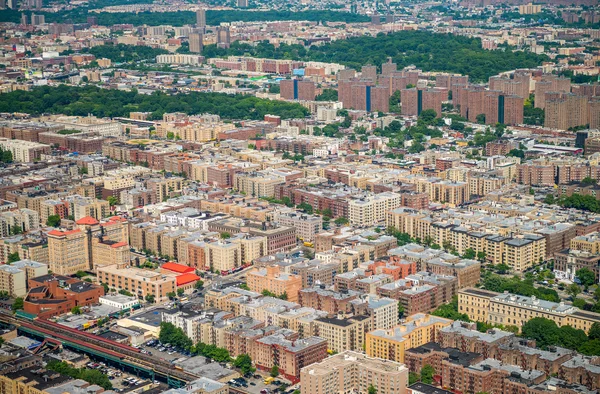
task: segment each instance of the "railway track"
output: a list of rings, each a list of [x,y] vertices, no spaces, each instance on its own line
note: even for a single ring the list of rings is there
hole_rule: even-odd
[[[104,352],[113,356],[121,358],[122,360],[132,362],[161,374],[179,379],[186,382],[190,382],[199,378],[199,376],[180,370],[174,368],[174,366],[167,362],[142,353],[138,349],[88,333],[62,326],[59,324],[45,320],[29,320],[10,315],[3,311],[0,314],[0,320],[9,323],[39,331],[42,335],[76,343],[92,348],[97,351]]]

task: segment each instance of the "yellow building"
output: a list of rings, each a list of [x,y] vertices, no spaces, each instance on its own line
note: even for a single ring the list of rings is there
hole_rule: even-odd
[[[371,327],[371,319],[367,316],[358,315],[347,319],[329,318],[325,317],[314,320],[314,335],[318,336],[327,340],[328,345],[328,349],[337,353],[349,350],[356,351],[362,351],[366,332],[370,331]]]
[[[570,240],[570,248],[576,250],[586,251],[595,254],[600,254],[600,233],[595,232],[589,234],[578,236]]]
[[[118,290],[125,290],[140,298],[144,298],[149,295],[154,296],[155,302],[160,302],[168,300],[167,294],[176,292],[177,288],[176,275],[174,275],[132,267],[127,264],[113,264],[115,265],[102,266],[98,267],[97,271],[99,283],[107,283],[110,288],[114,288]]]
[[[501,325],[513,325],[521,328],[523,324],[535,317],[540,317],[552,320],[559,326],[569,325],[577,329],[581,329],[587,332],[595,321],[600,323],[600,314],[586,311],[582,311],[574,306],[537,299],[535,296],[529,297],[505,293],[500,293],[474,288],[466,288],[459,291],[458,298],[458,312],[467,314],[472,320]]]
[[[126,242],[104,241],[100,242],[99,239],[95,238],[92,245],[92,259],[93,265],[92,270],[96,271],[98,267],[115,264],[128,264],[131,260],[130,246]]]
[[[264,289],[279,296],[286,294],[288,301],[294,302],[298,302],[298,293],[302,286],[302,279],[300,276],[286,273],[280,273],[280,266],[270,266],[263,269],[255,269],[247,274],[247,284],[251,291],[261,293]]]
[[[504,243],[505,252],[503,262],[515,270],[520,271],[524,271],[532,266],[541,262],[545,259],[546,253],[546,239],[542,236],[529,234],[521,238],[514,238],[505,242]]]
[[[416,314],[408,317],[406,322],[390,329],[381,329],[368,332],[366,336],[366,354],[370,357],[375,357],[399,362],[403,363],[406,349],[417,347],[425,344],[429,342],[435,341],[438,331],[442,328],[450,325],[454,320],[423,314]]]
[[[242,251],[242,247],[240,243],[237,243],[225,241],[219,241],[206,244],[205,249],[205,256],[206,265],[210,270],[223,271],[227,271],[241,266]]]
[[[89,269],[89,261],[87,235],[80,229],[67,231],[53,230],[48,233],[48,245],[49,269],[56,274],[69,276],[74,274],[78,271],[84,271]]]
[[[0,393],[5,394],[47,394],[46,389],[54,387],[72,380],[70,377],[49,371],[38,365],[20,369],[16,371],[0,375]]]

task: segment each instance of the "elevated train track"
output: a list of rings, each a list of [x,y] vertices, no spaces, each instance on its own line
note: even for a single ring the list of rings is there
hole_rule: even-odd
[[[140,350],[99,336],[74,329],[46,320],[31,320],[10,315],[5,312],[0,312],[0,321],[16,325],[20,331],[31,335],[58,340],[63,344],[112,361],[136,370],[145,372],[160,380],[167,382],[170,386],[179,387],[199,378],[199,376],[177,369],[170,363],[140,352]]]

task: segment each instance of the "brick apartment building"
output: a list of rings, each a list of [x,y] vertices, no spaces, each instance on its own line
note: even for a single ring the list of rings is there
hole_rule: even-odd
[[[280,96],[285,99],[290,100],[312,101],[315,100],[316,94],[316,86],[314,82],[310,80],[289,79],[285,79],[280,82]]]

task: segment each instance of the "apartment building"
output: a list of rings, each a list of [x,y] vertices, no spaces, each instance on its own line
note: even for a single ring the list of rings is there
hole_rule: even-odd
[[[48,274],[48,266],[45,264],[30,260],[21,260],[7,265],[0,265],[0,291],[6,291],[12,297],[23,297],[27,292],[27,284],[29,279]]]
[[[131,260],[131,256],[130,245],[126,242],[122,241],[120,242],[109,240],[104,240],[100,238],[92,238],[92,270],[97,271],[98,267],[115,264],[128,264]]]
[[[274,334],[256,340],[252,345],[250,354],[257,368],[266,371],[270,371],[274,364],[279,367],[279,372],[293,383],[297,383],[300,379],[300,369],[321,361],[327,357],[327,341],[318,337],[309,337],[302,339],[292,340],[286,339],[282,334]]]
[[[3,150],[12,152],[13,162],[31,163],[40,159],[43,155],[51,153],[51,146],[44,144],[35,142],[2,138],[0,138],[0,146]]]
[[[236,173],[233,180],[234,188],[241,192],[245,193],[247,195],[255,197],[275,197],[275,187],[285,183],[285,180],[281,177],[269,174],[255,173]]]
[[[587,332],[593,323],[600,322],[600,314],[586,311],[582,311],[575,307],[562,303],[557,303],[538,299],[534,296],[530,297],[516,295],[508,293],[500,293],[474,288],[467,288],[459,291],[459,312],[467,314],[472,320],[486,322],[491,324],[512,325],[520,328],[525,323],[535,317],[541,317],[552,320],[559,326],[569,325],[577,329],[581,329]]]
[[[324,360],[301,369],[300,376],[301,390],[302,394],[322,394],[355,392],[366,393],[370,385],[374,386],[379,394],[407,394],[408,376],[408,369],[403,364],[383,359],[370,357],[363,354],[351,351],[345,352],[329,357]]]
[[[97,272],[99,282],[108,284],[111,288],[128,291],[143,300],[148,296],[154,296],[155,302],[161,302],[168,299],[167,294],[176,292],[178,283],[177,274],[168,274],[132,267],[127,264],[115,264],[98,267]]]
[[[282,213],[277,219],[278,223],[284,226],[295,228],[296,236],[300,239],[306,242],[312,242],[314,239],[317,233],[321,232],[323,225],[322,215],[312,215],[292,213]]]
[[[311,101],[315,100],[316,94],[316,85],[313,81],[309,80],[289,79],[280,81],[280,94],[281,98],[288,100],[294,100]]]
[[[398,362],[403,363],[406,349],[413,348],[435,340],[440,329],[451,324],[452,320],[424,314],[417,314],[408,317],[405,323],[389,329],[377,329],[367,333],[366,340],[366,354],[371,357],[375,357]]]
[[[79,271],[85,271],[89,269],[89,260],[88,238],[85,232],[78,228],[77,229],[65,231],[59,230],[53,230],[48,233],[48,249],[49,269],[54,273],[67,276],[72,275]]]
[[[24,208],[20,209],[0,213],[0,237],[6,237],[10,235],[15,226],[19,228],[24,232],[34,230],[40,227],[40,218],[39,213],[31,209]]]
[[[401,195],[393,192],[385,192],[358,199],[353,199],[348,202],[348,208],[349,216],[348,218],[353,225],[362,226],[369,226],[379,222],[383,222],[386,217],[386,212],[401,206],[402,202]]]
[[[325,317],[319,318],[314,321],[314,335],[327,340],[328,350],[338,353],[348,350],[357,351],[362,351],[364,344],[364,339],[367,332],[371,331],[372,327],[372,321],[368,316],[362,315],[358,315],[347,318],[333,318]]]
[[[298,302],[298,293],[302,287],[302,278],[299,276],[281,272],[280,266],[271,266],[261,269],[254,269],[247,274],[247,284],[251,291],[261,293],[264,289],[279,296],[283,295],[287,295],[287,300],[291,302]]]
[[[319,286],[314,286],[316,287],[304,288],[299,292],[299,303],[304,307],[309,307],[324,311],[333,315],[339,313],[343,313],[348,314],[353,312],[354,305],[349,302],[359,297],[361,293],[351,290],[346,290],[337,292],[323,288]]]

